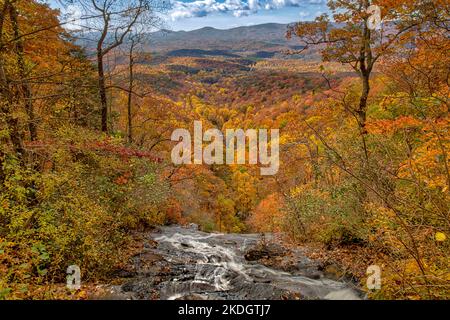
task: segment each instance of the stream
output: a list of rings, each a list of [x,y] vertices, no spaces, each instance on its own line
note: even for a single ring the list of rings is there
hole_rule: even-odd
[[[155,299],[172,300],[176,299],[189,300],[262,300],[279,299],[302,300],[308,299],[353,300],[364,298],[363,294],[349,281],[328,278],[319,270],[318,263],[306,257],[301,249],[288,249],[267,238],[264,243],[272,244],[261,246],[261,236],[256,234],[212,234],[199,231],[194,227],[169,226],[159,228],[147,234],[143,250],[133,258],[133,269],[128,271],[122,270],[119,276],[126,279],[122,285],[110,286],[108,296],[103,297],[110,299]]]

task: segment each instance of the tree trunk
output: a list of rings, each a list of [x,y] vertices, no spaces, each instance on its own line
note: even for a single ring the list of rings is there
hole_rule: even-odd
[[[364,154],[367,163],[369,159],[369,154],[366,139],[367,134],[368,134],[366,126],[367,114],[367,106],[368,98],[370,90],[370,85],[369,81],[370,73],[363,72],[362,77],[363,87],[360,99],[358,110],[356,110],[357,117],[358,121],[358,125],[363,146]]]
[[[27,77],[24,56],[24,49],[22,40],[20,38],[20,31],[18,21],[18,13],[14,6],[10,4],[9,11],[10,17],[11,19],[14,37],[17,39],[15,45],[15,51],[17,58],[17,62],[21,83],[20,88],[22,92],[24,100],[25,109],[28,117],[28,127],[31,141],[37,140],[37,129],[36,120],[34,112],[34,108],[32,100],[32,94],[30,86],[26,78]]]
[[[360,133],[363,145],[364,152],[366,163],[367,163],[369,159],[369,155],[366,140],[367,133],[366,123],[367,117],[368,99],[370,91],[370,77],[374,63],[373,58],[371,44],[371,31],[368,26],[367,18],[365,18],[364,21],[359,61],[360,75],[362,83],[362,90],[361,94],[358,108],[356,111]],[[367,10],[369,6],[369,1],[364,1],[364,9]]]
[[[103,132],[108,132],[108,108],[106,90],[105,77],[104,70],[103,55],[102,51],[98,51],[97,55],[98,69],[98,79],[99,93],[101,105],[101,128]]]
[[[363,74],[362,76],[362,80],[363,88],[361,94],[359,103],[359,107],[357,111],[358,119],[358,124],[361,130],[362,135],[363,134],[367,134],[366,124],[367,112],[367,108],[368,98],[370,90],[370,86],[369,79],[370,75],[368,74]]]
[[[13,96],[11,92],[9,82],[4,71],[3,58],[0,52],[0,111],[4,114],[5,120],[9,130],[9,137],[16,153],[19,158],[25,155],[25,150],[23,145],[23,141],[19,126],[18,119],[12,116],[13,100]]]
[[[13,102],[13,95],[11,91],[11,87],[10,82],[5,71],[3,55],[4,48],[3,41],[3,29],[4,21],[10,5],[9,1],[5,1],[0,12],[0,111],[4,117],[9,133],[9,138],[16,154],[21,159],[25,153],[22,136],[19,126],[18,119],[12,116]]]
[[[132,127],[132,94],[134,82],[134,59],[133,54],[134,46],[134,42],[133,40],[130,46],[129,59],[129,85],[127,106],[128,126],[128,143],[132,143],[133,142]]]

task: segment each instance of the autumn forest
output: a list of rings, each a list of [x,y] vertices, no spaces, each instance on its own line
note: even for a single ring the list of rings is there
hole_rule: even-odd
[[[153,283],[146,299],[164,298],[169,276],[161,270],[164,248],[156,244],[170,228],[193,229],[176,250],[188,250],[197,234],[228,235],[233,242],[248,236],[259,247],[246,253],[245,260],[279,270],[294,272],[285,262],[299,250],[318,265],[322,273],[336,281],[351,283],[366,299],[450,299],[450,89],[450,3],[445,0],[328,0],[329,12],[311,21],[287,24],[264,24],[225,30],[207,28],[186,32],[171,31],[163,17],[171,5],[163,0],[60,0],[60,6],[78,6],[80,13],[76,18],[42,0],[0,0],[0,299],[88,299],[101,294],[100,285],[122,285],[134,272],[130,264],[139,252],[154,245],[146,276]],[[279,171],[273,175],[262,175],[256,164],[174,164],[170,157],[176,143],[171,134],[180,127],[193,133],[195,121],[201,121],[204,129],[279,129]],[[82,273],[81,288],[66,288],[67,267],[76,264]],[[369,265],[381,269],[381,287],[367,287]],[[221,296],[234,285],[230,283],[196,291],[197,296],[209,291]],[[383,23],[375,28],[368,9],[372,4],[380,7]],[[287,258],[271,247],[281,246],[293,254]],[[160,238],[147,239],[151,232],[160,232]],[[284,292],[280,298],[298,298]]]

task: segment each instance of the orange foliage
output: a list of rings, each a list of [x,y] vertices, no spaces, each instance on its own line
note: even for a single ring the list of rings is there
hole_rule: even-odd
[[[255,209],[249,220],[250,225],[257,231],[262,232],[277,232],[281,231],[281,218],[283,217],[283,213],[282,209],[284,205],[284,201],[282,196],[278,193],[273,193],[263,199]]]

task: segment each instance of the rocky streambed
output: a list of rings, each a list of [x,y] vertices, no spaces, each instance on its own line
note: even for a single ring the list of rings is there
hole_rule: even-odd
[[[261,236],[253,234],[210,234],[199,231],[194,227],[188,228],[177,226],[159,228],[146,234],[143,250],[133,258],[132,266],[127,270],[121,270],[118,276],[125,279],[122,285],[108,286],[107,293],[100,298],[115,299],[163,299],[204,300],[213,299],[240,300],[293,299],[297,300],[310,299],[360,299],[364,296],[351,282],[331,278],[321,271],[318,263],[307,258],[301,249],[290,250],[275,241],[261,241]]]

